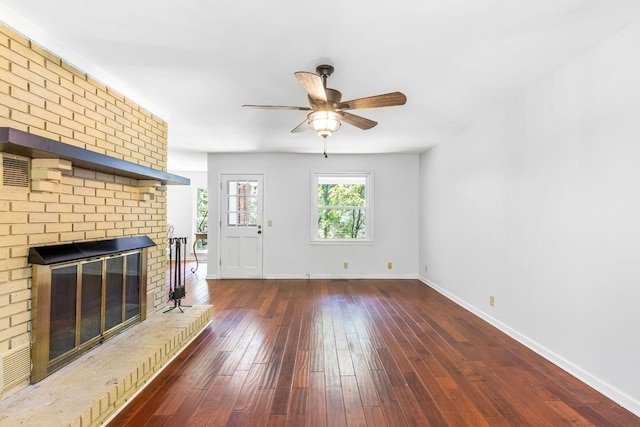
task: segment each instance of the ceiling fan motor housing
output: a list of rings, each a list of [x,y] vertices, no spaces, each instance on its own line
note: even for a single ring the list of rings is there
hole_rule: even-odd
[[[325,78],[329,76],[334,73],[334,67],[331,65],[324,64],[316,66],[316,70],[317,74]]]

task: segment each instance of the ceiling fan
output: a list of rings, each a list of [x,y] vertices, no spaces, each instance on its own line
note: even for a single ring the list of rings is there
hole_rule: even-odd
[[[338,90],[327,87],[327,79],[334,71],[334,66],[324,64],[316,67],[317,74],[304,71],[295,72],[294,74],[300,84],[307,93],[310,107],[265,105],[242,105],[245,107],[265,109],[310,111],[305,120],[290,131],[292,132],[300,132],[309,128],[314,131],[325,140],[340,128],[342,121],[364,130],[370,129],[377,125],[377,122],[345,111],[357,109],[386,107],[406,104],[406,96],[400,92],[394,92],[346,101],[341,101],[342,95]]]

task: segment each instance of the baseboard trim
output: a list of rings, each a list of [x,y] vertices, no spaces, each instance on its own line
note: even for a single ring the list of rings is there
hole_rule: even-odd
[[[416,280],[420,278],[416,275],[412,274],[402,275],[396,275],[392,276],[388,275],[358,275],[316,274],[267,274],[263,277],[241,278],[239,279],[256,280],[266,279],[269,280],[300,280],[323,279],[327,280],[336,279],[336,280],[343,279],[378,279],[401,280]],[[207,280],[226,279],[235,279],[237,278],[228,277],[222,278],[215,274],[208,274],[206,277]]]
[[[524,335],[483,311],[472,305],[431,281],[427,277],[420,276],[419,280],[455,303],[481,318],[533,351],[593,388],[636,415],[640,417],[640,401],[614,387],[603,381],[544,346]]]
[[[304,279],[304,280],[321,279],[329,280],[334,279],[383,279],[398,280],[411,279],[415,280],[419,277],[413,274],[409,275],[368,275],[346,274],[343,275],[339,274],[293,274],[289,275],[285,274],[269,274],[265,275],[265,279],[293,280]]]

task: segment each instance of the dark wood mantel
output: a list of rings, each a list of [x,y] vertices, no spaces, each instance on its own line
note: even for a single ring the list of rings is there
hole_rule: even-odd
[[[0,127],[0,151],[32,158],[56,158],[70,161],[74,166],[90,170],[141,180],[156,180],[165,185],[190,185],[190,179],[180,176],[88,150],[9,127]]]

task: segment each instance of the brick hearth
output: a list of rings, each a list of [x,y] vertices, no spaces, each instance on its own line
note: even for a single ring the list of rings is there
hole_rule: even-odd
[[[205,305],[185,308],[183,313],[175,311],[155,314],[143,322],[127,330],[38,383],[20,391],[0,402],[0,426],[63,427],[83,427],[99,425],[115,414],[121,408],[158,373],[192,340],[208,325],[212,316],[212,306]]]

